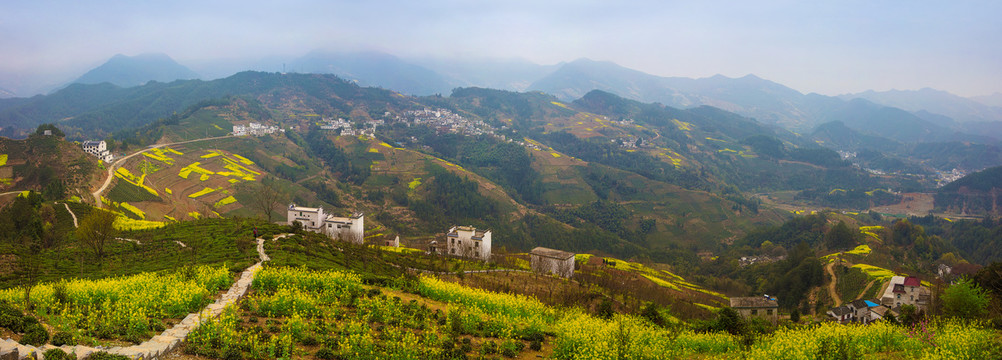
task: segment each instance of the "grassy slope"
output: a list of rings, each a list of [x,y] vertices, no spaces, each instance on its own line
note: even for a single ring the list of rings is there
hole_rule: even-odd
[[[0,137],[0,154],[7,155],[6,165],[0,166],[0,178],[8,180],[0,180],[0,192],[19,190],[34,190],[39,191],[51,181],[61,180],[67,188],[67,196],[79,196],[83,199],[89,190],[89,186],[99,176],[98,159],[83,152],[79,144],[52,137],[33,136],[22,140],[13,140]],[[0,205],[6,200],[11,198],[3,196],[0,200]]]
[[[38,271],[32,276],[14,273],[0,275],[0,289],[18,286],[31,281],[52,281],[64,278],[102,278],[151,271],[173,270],[183,266],[195,264],[228,265],[234,270],[241,270],[256,261],[257,256],[252,239],[252,231],[255,226],[263,233],[278,232],[278,227],[258,220],[240,219],[207,219],[167,225],[160,229],[122,232],[118,237],[135,240],[140,243],[113,239],[107,245],[105,258],[96,259],[91,250],[76,243],[72,234],[62,242],[51,248],[41,250],[30,259],[18,259],[31,262]],[[54,226],[60,229],[72,230],[72,220],[61,205],[56,206],[57,221]],[[84,216],[90,208],[86,205],[74,204],[70,206],[78,217]],[[174,241],[180,241],[183,246]]]

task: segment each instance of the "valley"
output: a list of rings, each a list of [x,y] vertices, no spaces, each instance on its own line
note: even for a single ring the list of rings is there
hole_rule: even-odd
[[[0,360],[170,360],[833,359],[1002,359],[1002,45],[997,39],[1002,2],[727,2],[338,1],[222,2],[133,2],[104,6],[68,1],[7,1],[0,12],[0,354]]]
[[[895,335],[853,349],[889,359],[922,353],[990,352],[997,330],[948,320],[943,309],[923,302],[917,314],[881,296],[897,277],[921,279],[923,292],[950,290],[943,267],[972,276],[998,259],[995,242],[971,234],[996,231],[1001,226],[972,214],[961,216],[941,211],[934,181],[909,175],[875,174],[798,134],[712,107],[681,109],[637,102],[597,90],[569,103],[545,94],[464,88],[447,97],[413,97],[383,89],[365,88],[325,75],[244,73],[219,82],[175,82],[191,92],[231,93],[225,97],[201,99],[167,117],[112,132],[103,141],[117,159],[103,164],[45,124],[26,139],[0,142],[10,180],[0,219],[0,247],[11,256],[0,274],[1,303],[43,325],[48,341],[72,339],[77,358],[104,352],[126,356],[202,358],[464,358],[478,356],[565,358],[643,356],[653,350],[671,357],[770,357],[795,338],[815,338],[799,355],[822,353],[833,332],[860,345],[874,332]],[[217,277],[209,290],[190,289],[191,302],[171,313],[153,311],[164,305],[135,303],[149,293],[121,293],[91,309],[108,315],[80,315],[86,281],[205,282],[195,273]],[[365,214],[360,244],[304,230],[286,216],[291,203],[339,216]],[[490,230],[495,238],[489,262],[438,254],[454,224]],[[539,246],[572,252],[575,272],[570,279],[534,272],[530,250]],[[866,325],[838,325],[831,312],[869,299],[901,319]],[[988,176],[975,177],[951,206],[971,213],[994,194]],[[766,294],[776,305],[774,322],[736,313],[734,302]],[[920,318],[941,321],[935,348],[905,334]],[[245,298],[231,296],[206,310],[215,317],[191,321],[184,317],[219,299],[219,292],[236,281],[248,284]],[[33,341],[42,332],[0,324],[14,341]],[[237,280],[258,260],[255,241],[268,256],[254,280]],[[143,96],[152,100],[172,93],[149,83]],[[104,213],[115,219],[106,232],[93,230]],[[88,239],[113,231],[115,235],[98,244]]]

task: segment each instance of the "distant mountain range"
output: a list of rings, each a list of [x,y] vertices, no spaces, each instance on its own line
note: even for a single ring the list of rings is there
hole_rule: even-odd
[[[988,106],[1002,107],[1002,93],[996,92],[996,93],[989,95],[971,97],[972,100],[976,101]]]
[[[878,104],[895,107],[912,112],[924,111],[936,114],[944,115],[960,123],[996,121],[1002,119],[1002,107],[990,106],[975,100],[962,97],[944,91],[928,88],[918,90],[894,90],[879,92],[871,90],[855,94],[840,95],[840,98],[847,100],[857,98],[865,99]]]
[[[168,82],[176,80],[199,79],[199,75],[186,67],[179,64],[165,54],[160,53],[144,54],[134,56],[116,55],[103,64],[89,71],[70,83],[90,84],[109,83],[122,87],[131,87],[144,84],[149,81]]]
[[[381,87],[410,95],[447,95],[458,87],[481,87],[515,91],[543,91],[569,103],[594,90],[600,90],[642,102],[656,102],[678,108],[711,106],[752,118],[766,125],[777,125],[796,132],[811,133],[822,124],[837,121],[862,134],[881,137],[904,143],[959,141],[994,144],[1002,138],[1002,107],[989,105],[1002,100],[1002,94],[971,99],[932,89],[905,91],[866,92],[835,97],[815,94],[804,94],[783,85],[752,75],[736,78],[719,75],[706,78],[662,77],[623,67],[614,63],[584,59],[546,66],[522,60],[472,60],[406,59],[379,52],[353,52],[315,51],[287,63],[288,72],[333,74],[363,86]],[[163,54],[147,54],[130,57],[118,55],[73,82],[88,84],[106,82],[122,87],[136,86],[152,80],[160,82],[198,78],[197,74]]]

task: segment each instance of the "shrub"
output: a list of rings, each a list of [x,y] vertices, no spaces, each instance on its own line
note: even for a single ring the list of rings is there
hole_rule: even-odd
[[[315,353],[315,357],[318,359],[323,360],[332,360],[335,358],[336,354],[330,349],[325,347],[326,348],[322,348]]]
[[[541,341],[533,340],[530,344],[530,349],[534,351],[540,351],[542,346],[542,345]]]
[[[49,338],[49,334],[47,330],[41,325],[36,323],[32,325],[26,329],[25,334],[22,338],[21,343],[30,345],[39,346],[44,344],[48,342]]]
[[[492,340],[483,343],[480,350],[481,354],[494,354],[498,352],[498,347],[496,343]]]
[[[44,359],[49,360],[75,360],[75,356],[71,356],[66,353],[62,350],[57,348],[54,348],[47,350],[43,353]]]
[[[233,348],[228,348],[224,353],[222,358],[225,360],[241,360],[244,358],[243,357],[239,349]]]
[[[304,336],[302,340],[300,341],[302,345],[309,346],[314,346],[319,344],[319,342],[315,336],[311,335],[306,335],[308,336]]]
[[[66,332],[57,332],[52,336],[51,340],[51,344],[55,346],[71,345],[76,345],[77,343],[71,334]],[[46,355],[46,360],[49,357]]]
[[[613,315],[612,301],[608,298],[604,298],[602,302],[598,305],[596,313],[597,316],[604,319],[611,319]]]
[[[0,327],[9,329],[14,332],[20,332],[21,329],[23,329],[22,320],[22,316],[19,314],[13,314],[5,312],[0,313]]]
[[[657,305],[653,303],[648,303],[641,312],[641,316],[647,319],[652,323],[658,326],[663,327],[666,325],[666,321],[658,309]]]

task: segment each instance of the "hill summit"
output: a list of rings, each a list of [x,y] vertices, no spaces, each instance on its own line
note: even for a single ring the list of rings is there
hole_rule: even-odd
[[[123,87],[131,87],[144,84],[149,81],[169,82],[180,79],[196,79],[200,77],[197,73],[178,63],[164,53],[150,53],[131,56],[117,54],[103,64],[89,71],[77,79],[72,83],[95,84],[106,82]]]

